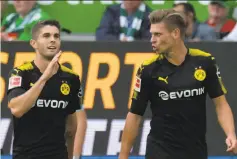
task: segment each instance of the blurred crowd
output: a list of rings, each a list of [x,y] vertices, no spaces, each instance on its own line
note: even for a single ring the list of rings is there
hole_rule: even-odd
[[[150,27],[148,16],[152,9],[146,4],[144,0],[125,0],[120,4],[110,5],[105,10],[99,25],[96,30],[95,35],[95,39],[98,41],[123,41],[150,40],[149,26]],[[227,5],[225,0],[212,0],[208,5],[208,18],[203,22],[198,21],[196,16],[197,14],[194,7],[191,3],[183,2],[174,4],[173,9],[177,11],[182,12],[186,15],[187,26],[186,35],[186,41],[214,41],[218,40],[225,41],[237,41],[237,28],[236,19],[229,18],[229,14],[232,9]],[[52,17],[41,9],[36,0],[26,1],[14,0],[13,3],[16,12],[8,15],[3,18],[1,17],[1,39],[5,41],[19,40],[20,41],[27,41],[31,39],[31,29],[36,22],[40,20],[52,19]],[[2,16],[7,6],[7,1],[1,1],[1,14]],[[66,30],[67,34],[71,32],[66,29],[62,29],[62,32]],[[233,13],[237,15],[237,12]]]

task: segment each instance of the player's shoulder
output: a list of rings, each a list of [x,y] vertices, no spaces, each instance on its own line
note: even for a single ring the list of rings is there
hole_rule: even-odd
[[[10,72],[11,73],[15,73],[20,74],[21,72],[21,74],[25,72],[28,72],[34,70],[34,67],[31,62],[25,62],[25,63],[13,68]]]
[[[15,67],[15,69],[17,69],[21,71],[29,71],[34,69],[34,67],[32,63],[33,62],[25,62],[25,63],[19,66]]]
[[[189,51],[189,55],[192,56],[195,61],[200,61],[204,62],[211,63],[216,60],[215,59],[215,58],[211,53],[203,51],[199,49],[190,48]]]
[[[156,61],[163,59],[163,55],[157,54],[152,57],[144,61],[143,60],[142,66],[145,67],[149,67],[153,65],[153,63],[154,65]]]
[[[60,68],[64,75],[69,78],[79,78],[79,75],[71,69],[63,65],[60,65]]]
[[[193,57],[201,57],[209,59],[209,58],[213,57],[211,53],[203,51],[203,50],[193,48],[189,48],[189,55]]]
[[[163,60],[163,56],[161,54],[157,54],[148,59],[143,61],[138,70],[137,75],[138,76],[142,74],[145,76],[150,74],[152,71],[157,61],[161,60],[162,58]]]

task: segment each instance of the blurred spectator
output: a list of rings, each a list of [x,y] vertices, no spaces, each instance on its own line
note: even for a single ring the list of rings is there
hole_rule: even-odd
[[[223,41],[237,41],[237,23],[235,26],[229,34],[223,38]]]
[[[231,32],[234,27],[236,22],[232,19],[228,19],[228,14],[229,10],[227,5],[224,0],[212,0],[208,6],[209,17],[207,21],[206,22],[207,24],[215,29],[215,31],[219,33],[219,37],[222,38],[228,34],[230,32]]]
[[[26,1],[18,0],[14,0],[13,4],[16,11],[16,13],[12,13],[4,18],[1,28],[1,36],[2,40],[8,41],[13,40],[22,40],[27,41],[31,39],[31,29],[36,22],[40,20],[45,20],[50,18],[48,14],[43,11],[42,10],[38,5],[36,0]]]
[[[1,21],[2,23],[4,12],[6,11],[8,3],[7,1],[0,1],[1,9],[1,14],[0,12],[1,16]]]
[[[225,2],[228,7],[229,11],[228,18],[232,19],[236,21],[237,21],[237,1],[229,1],[231,0]]]
[[[96,40],[117,40],[124,41],[145,40],[150,40],[151,35],[150,34],[149,30],[150,24],[148,17],[148,16],[151,11],[151,9],[142,1],[144,0],[124,0],[121,4],[111,5],[113,6],[108,6],[103,16],[99,26],[96,31]]]
[[[206,24],[198,22],[196,18],[196,13],[194,8],[192,4],[188,3],[177,3],[179,4],[175,4],[173,9],[180,12],[184,12],[184,13],[186,16],[187,25],[186,36],[186,40],[188,41],[192,41],[209,40],[215,40],[217,39],[217,35],[213,28],[212,28]]]

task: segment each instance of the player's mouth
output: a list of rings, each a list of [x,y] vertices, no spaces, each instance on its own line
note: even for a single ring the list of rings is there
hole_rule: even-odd
[[[57,49],[55,46],[51,46],[47,47],[49,50],[54,51]]]
[[[153,50],[154,49],[156,49],[158,48],[154,45],[152,45]]]

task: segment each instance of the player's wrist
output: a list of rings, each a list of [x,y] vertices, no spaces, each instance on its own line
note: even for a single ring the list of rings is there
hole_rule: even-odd
[[[47,81],[47,80],[43,78],[39,78],[38,82],[36,83],[39,83],[40,88],[43,88],[45,85]]]
[[[119,157],[119,159],[122,158],[120,159],[126,158],[130,155],[128,154],[130,153],[120,152]]]
[[[74,154],[73,159],[81,159],[81,155],[75,155]]]
[[[46,78],[42,75],[39,79],[39,80],[41,84],[45,84],[46,83],[48,79]]]
[[[230,132],[232,133],[228,133],[227,136],[227,137],[236,138],[236,136],[235,132]]]
[[[236,134],[235,131],[226,131],[225,133],[227,138],[236,138]]]

